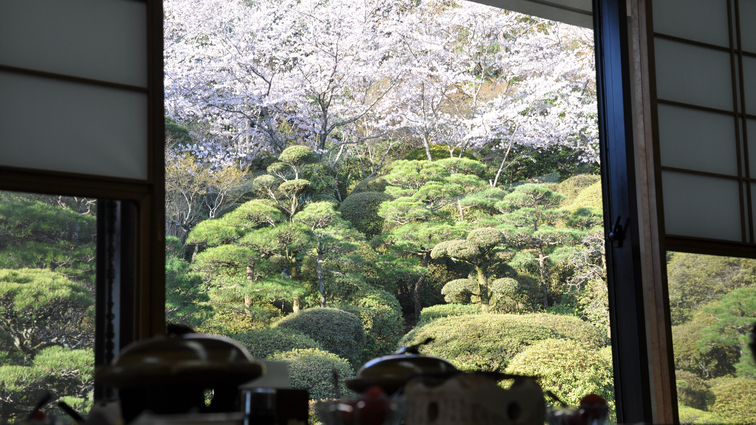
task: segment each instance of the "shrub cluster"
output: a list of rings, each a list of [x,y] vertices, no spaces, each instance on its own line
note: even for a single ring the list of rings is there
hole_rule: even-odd
[[[566,339],[573,340],[589,350],[597,350],[606,344],[604,337],[590,325],[575,317],[544,314],[477,314],[473,315],[452,315],[438,318],[427,323],[422,323],[407,334],[401,341],[404,345],[415,344],[429,337],[435,340],[423,348],[422,353],[449,359],[460,370],[471,371],[478,370],[503,372],[511,360],[526,348],[538,341],[549,339]]]
[[[436,319],[450,316],[473,315],[482,313],[479,305],[463,304],[439,304],[429,307],[423,308],[420,315],[419,325],[426,324]]]
[[[679,403],[700,410],[707,410],[714,400],[714,396],[709,387],[704,380],[693,373],[681,370],[675,371],[676,379],[677,397]]]
[[[751,379],[726,377],[727,378],[719,378],[711,381],[711,390],[715,399],[709,410],[724,420],[724,422],[736,424],[751,423],[756,423],[756,380]]]
[[[416,344],[430,337],[435,340],[422,348],[421,352],[446,359],[463,371],[474,371],[478,370],[498,372],[504,372],[509,361],[526,347],[536,341],[562,337],[559,333],[541,324],[535,323],[526,316],[489,314],[442,317],[424,325],[416,327],[403,338],[402,344],[407,345]]]
[[[297,389],[308,390],[311,399],[331,399],[339,397],[349,396],[349,392],[343,384],[345,378],[353,376],[353,369],[348,361],[332,353],[316,349],[295,349],[290,351],[275,354],[270,359],[276,361],[283,361],[289,364],[289,377],[292,388]],[[338,387],[335,386],[338,381]]]
[[[356,299],[353,305],[345,305],[340,308],[359,317],[362,321],[366,336],[365,348],[362,358],[363,363],[372,358],[392,353],[396,350],[404,330],[404,321],[399,303],[394,295],[382,290],[369,290]]]
[[[550,390],[565,402],[571,405],[579,405],[581,398],[591,393],[598,394],[605,398],[611,407],[614,403],[613,379],[612,364],[596,350],[588,348],[579,341],[567,339],[547,339],[534,343],[515,356],[505,370],[509,373],[531,376],[537,376],[541,385],[544,390]]]
[[[365,342],[365,332],[361,320],[353,314],[339,309],[318,307],[304,310],[286,317],[274,324],[275,327],[291,329],[308,336],[320,344],[326,350],[348,360],[356,369],[362,362],[362,348]]]
[[[293,330],[279,327],[275,328],[251,329],[245,332],[237,333],[229,336],[246,347],[252,357],[258,359],[267,359],[278,353],[290,351],[296,349],[318,349],[322,350],[322,346],[312,338],[308,336]]]
[[[378,215],[378,209],[381,203],[385,201],[389,201],[394,198],[387,193],[371,191],[364,191],[357,193],[352,193],[345,199],[341,205],[340,210],[342,218],[352,223],[355,228],[362,233],[369,239],[380,234],[383,228],[384,219]]]

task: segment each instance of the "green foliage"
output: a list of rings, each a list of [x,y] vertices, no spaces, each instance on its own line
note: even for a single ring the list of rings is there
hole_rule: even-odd
[[[94,315],[92,294],[86,288],[53,271],[42,269],[22,269],[18,270],[0,270],[0,330],[14,338],[14,346],[26,356],[32,356],[42,349],[54,344],[59,340],[65,340],[73,346],[90,343],[93,336],[92,320]]]
[[[676,379],[676,383],[678,402],[683,405],[692,407],[696,409],[707,410],[708,406],[712,404],[714,400],[714,396],[706,382],[694,373],[681,370],[675,370]]]
[[[317,342],[308,336],[291,329],[279,327],[275,328],[251,329],[244,332],[227,335],[237,341],[246,347],[252,357],[258,359],[268,359],[276,354],[297,349],[315,349],[322,350],[322,346]]]
[[[709,344],[705,350],[701,350],[697,343],[702,337],[701,331],[715,325],[717,319],[701,311],[693,315],[692,320],[681,325],[672,326],[673,347],[676,370],[691,373],[703,379],[708,379],[735,374],[735,365],[739,358],[740,351],[737,346],[726,344]],[[691,404],[683,403],[689,406],[697,407]]]
[[[362,357],[362,363],[373,358],[392,353],[398,348],[398,344],[404,331],[404,321],[400,304],[392,294],[381,290],[369,290],[359,294],[353,301],[353,306],[345,305],[341,308],[358,316],[362,321],[366,336],[366,351]]]
[[[186,240],[186,244],[200,244],[212,247],[230,243],[243,235],[240,228],[227,225],[225,221],[217,220],[205,220],[196,225],[189,234]]]
[[[253,249],[248,247],[228,244],[212,247],[196,255],[195,263],[192,265],[192,269],[200,274],[205,281],[211,282],[223,278],[245,278],[247,275],[247,268],[255,259],[259,258],[259,254]]]
[[[451,155],[448,147],[444,145],[439,145],[435,144],[430,146],[431,157],[433,161],[436,161],[445,159],[449,159]],[[411,151],[404,156],[403,160],[418,161],[427,161],[427,154],[425,149],[423,146],[422,148],[418,148]],[[465,151],[462,157],[471,160],[476,160],[475,156],[469,151]],[[455,152],[453,156],[457,157],[460,152]]]
[[[52,403],[64,396],[74,397],[80,399],[92,399],[93,379],[94,355],[92,349],[71,350],[58,346],[42,349],[29,366],[13,365],[0,366],[0,376],[2,380],[0,387],[0,400],[3,400],[3,407],[0,411],[0,423],[10,423],[16,418],[24,417],[29,413],[30,407],[40,399],[45,392],[49,392],[53,395]]]
[[[388,183],[385,180],[382,176],[374,176],[361,181],[349,192],[349,196],[359,193],[366,192],[384,192]]]
[[[211,307],[206,304],[210,299],[205,291],[206,287],[200,275],[189,270],[189,263],[180,258],[169,256],[166,260],[166,308],[166,323],[182,323],[193,328],[198,326],[212,311]]]
[[[571,177],[561,182],[554,187],[554,189],[565,197],[564,203],[572,203],[577,196],[587,188],[599,183],[600,185],[600,175],[586,174],[580,174]]]
[[[362,233],[369,239],[380,234],[383,228],[384,219],[377,214],[381,203],[385,201],[389,201],[393,199],[391,195],[380,192],[365,192],[352,193],[344,200],[339,209],[341,213],[342,218],[352,223],[355,228]]]
[[[603,203],[602,186],[600,180],[580,191],[577,195],[567,206],[567,208],[573,210],[581,208],[591,208],[601,211],[603,208]]]
[[[434,338],[433,342],[423,347],[423,354],[432,355],[447,359],[458,368],[465,371],[473,371],[477,370],[503,372],[513,357],[535,341],[561,337],[560,333],[541,324],[532,322],[531,315],[481,314],[479,315],[442,317],[415,328],[402,339],[402,345],[416,344],[430,337]]]
[[[308,390],[311,399],[315,400],[324,399],[332,399],[340,397],[347,397],[352,393],[342,384],[345,378],[353,376],[354,370],[348,361],[332,353],[316,349],[295,349],[290,351],[274,354],[269,360],[288,362],[289,368],[289,378],[293,389]],[[339,383],[335,389],[335,382]]]
[[[714,325],[701,330],[701,338],[697,344],[699,349],[704,352],[719,345],[729,345],[738,348],[741,354],[740,360],[735,366],[738,376],[747,378],[756,379],[756,366],[747,346],[749,341],[748,336],[756,320],[756,287],[738,288],[723,296],[719,302],[713,303],[705,307],[704,311],[717,319]]]
[[[208,333],[233,334],[243,332],[249,329],[265,327],[281,316],[281,309],[273,305],[274,301],[278,307],[283,301],[291,307],[293,294],[300,290],[297,283],[289,279],[279,279],[271,278],[265,281],[253,282],[243,279],[223,279],[216,281],[217,285],[210,288],[208,294],[210,300],[208,304],[213,310],[213,314],[202,322],[198,330]]]
[[[362,348],[365,341],[365,332],[361,320],[355,315],[342,310],[331,308],[311,308],[290,315],[277,322],[274,326],[295,330],[310,337],[321,345],[326,350],[348,360],[355,368],[361,365],[362,357]]]
[[[319,162],[319,157],[310,147],[302,145],[297,145],[286,148],[279,156],[279,161],[287,163],[296,166],[300,166],[306,164],[313,164]]]
[[[9,192],[0,192],[0,269],[20,269],[24,268],[51,269],[71,279],[87,285],[94,284],[96,222],[93,199],[38,195]]]
[[[441,292],[446,302],[452,304],[457,304],[470,305],[473,294],[477,294],[478,292],[477,282],[473,279],[466,278],[462,279],[457,279],[447,282],[442,288]],[[480,309],[479,304],[476,304],[476,308]]]
[[[679,404],[678,405],[678,409],[679,419],[681,424],[722,424],[727,422],[715,414],[710,412]]]
[[[579,405],[582,397],[591,393],[600,395],[606,399],[611,408],[614,404],[613,377],[612,364],[608,361],[596,350],[589,349],[580,341],[564,339],[547,339],[535,342],[513,358],[506,369],[508,373],[519,374],[538,377],[539,382],[544,390],[550,390],[562,400],[571,405]]]
[[[756,380],[752,379],[738,378],[729,378],[725,377],[716,379],[711,382],[711,391],[714,395],[715,399],[714,403],[710,406],[710,411],[722,418],[724,423],[738,424],[749,423],[756,423],[756,384]]]
[[[673,325],[678,325],[690,320],[694,311],[702,306],[718,299],[735,289],[756,284],[756,260],[740,258],[712,256],[683,253],[672,253],[667,265],[670,311]]]
[[[454,316],[472,315],[481,314],[482,312],[479,305],[459,304],[439,304],[423,308],[420,316],[420,320],[417,326],[421,326],[439,318]]]

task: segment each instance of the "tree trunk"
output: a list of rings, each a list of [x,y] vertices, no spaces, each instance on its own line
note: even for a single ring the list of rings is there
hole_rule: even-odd
[[[480,266],[476,265],[475,268],[477,273],[477,277],[479,302],[480,302],[482,311],[487,312],[489,309],[489,302],[490,296],[488,292],[487,279],[484,270]]]
[[[324,261],[323,255],[322,246],[321,242],[318,242],[317,256],[316,265],[316,270],[318,279],[320,296],[320,303],[322,308],[326,308],[325,285],[325,281],[323,267],[322,265]]]
[[[295,313],[299,312],[300,308],[300,303],[301,301],[299,296],[295,295],[293,298],[293,312]]]
[[[544,308],[548,308],[548,291],[546,279],[546,270],[545,261],[548,257],[544,254],[543,247],[538,247],[539,255],[539,267],[541,287],[543,294],[543,304]]]
[[[426,276],[425,272],[418,280],[415,285],[414,290],[415,317],[416,321],[419,321],[422,307],[420,299],[420,291],[424,283],[424,282]],[[429,252],[424,252],[423,257],[422,267],[427,269],[428,263]]]

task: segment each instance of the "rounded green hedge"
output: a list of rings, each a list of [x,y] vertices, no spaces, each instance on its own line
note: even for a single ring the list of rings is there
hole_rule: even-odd
[[[366,336],[366,341],[363,352],[362,363],[373,358],[391,353],[395,351],[404,332],[404,321],[400,304],[392,294],[382,290],[370,290],[363,293],[355,300],[353,305],[345,305],[340,308],[358,316],[362,321]]]
[[[467,371],[481,370],[503,372],[512,358],[537,341],[548,339],[571,339],[590,349],[599,349],[605,345],[605,341],[601,333],[590,325],[575,317],[546,314],[478,314],[442,317],[417,327],[411,331],[402,339],[401,344],[408,345],[415,344],[429,337],[435,338],[433,342],[421,348],[421,352],[447,359],[460,369]]]
[[[422,347],[421,353],[444,358],[463,371],[474,371],[478,370],[498,372],[503,372],[511,359],[529,345],[537,341],[552,338],[561,338],[560,334],[544,325],[528,320],[526,316],[489,314],[442,317],[410,331],[402,340],[403,345],[416,344],[430,337],[435,339],[431,343]]]
[[[339,309],[331,308],[318,308],[304,309],[297,313],[292,314],[278,321],[274,326],[293,330],[308,336],[320,344],[326,350],[350,361],[354,367],[358,367],[362,360],[362,351],[365,340],[365,331],[361,320],[353,314]]]
[[[353,376],[353,370],[348,361],[332,353],[316,349],[295,349],[290,351],[278,353],[272,356],[269,360],[286,362],[289,366],[289,377],[292,388],[309,391],[310,399],[331,399],[351,395],[344,385],[344,379]],[[338,388],[335,388],[335,381],[338,381]],[[338,376],[334,380],[334,372]]]
[[[278,353],[290,351],[296,349],[322,349],[321,345],[310,337],[291,329],[283,328],[266,328],[262,329],[253,329],[228,336],[237,341],[246,347],[252,357],[258,359],[266,359]]]
[[[353,187],[349,193],[350,196],[357,193],[366,192],[384,192],[388,184],[385,179],[381,176],[377,176],[368,178],[361,181]]]
[[[385,201],[389,201],[393,199],[391,195],[381,192],[366,192],[350,194],[341,204],[340,210],[342,218],[352,223],[355,228],[364,234],[369,239],[380,234],[383,228],[384,219],[378,215],[378,209],[381,203]]]
[[[711,385],[711,390],[714,395],[715,399],[709,410],[720,417],[727,423],[739,424],[750,423],[756,423],[756,380],[744,378],[720,378],[709,381]]]
[[[479,305],[463,304],[439,304],[432,306],[423,308],[420,315],[419,325],[424,325],[436,319],[452,316],[483,314]]]
[[[581,398],[591,393],[599,394],[606,399],[611,408],[614,403],[613,379],[612,364],[596,350],[590,349],[580,342],[567,339],[548,339],[534,343],[515,356],[505,370],[509,373],[531,376],[537,376],[540,384],[544,390],[550,390],[562,400],[571,405],[579,405]]]

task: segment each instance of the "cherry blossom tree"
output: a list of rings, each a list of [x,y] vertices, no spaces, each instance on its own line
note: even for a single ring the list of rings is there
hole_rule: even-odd
[[[392,9],[383,8],[378,0],[320,2],[312,0],[267,0],[251,3],[234,0],[170,0],[165,2],[166,18],[166,104],[169,114],[183,121],[201,121],[213,128],[212,139],[205,142],[216,154],[251,158],[263,152],[281,153],[290,144],[308,144],[320,153],[337,146],[358,141],[360,137],[343,133],[342,129],[359,121],[381,107],[383,98],[397,83],[400,69],[393,65]]]

